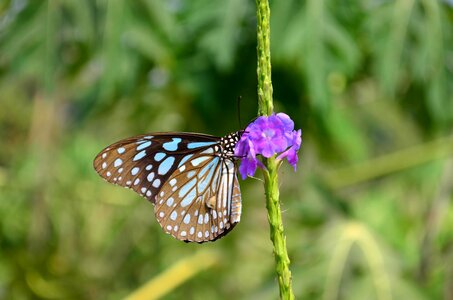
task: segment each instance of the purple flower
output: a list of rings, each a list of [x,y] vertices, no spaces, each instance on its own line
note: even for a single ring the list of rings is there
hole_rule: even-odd
[[[301,131],[300,129],[297,131],[293,131],[291,136],[292,144],[286,151],[280,154],[277,158],[278,159],[282,159],[286,157],[289,163],[293,166],[296,172],[296,168],[298,160],[297,151],[299,150],[301,143]]]
[[[239,170],[243,179],[254,174],[258,167],[265,168],[257,156],[259,154],[267,158],[279,153],[281,154],[276,159],[282,159],[286,157],[289,163],[296,169],[296,165],[298,160],[297,153],[301,144],[301,130],[294,130],[294,122],[285,113],[279,113],[268,116],[264,116],[258,117],[255,121],[248,125],[243,134],[235,149],[235,155],[242,158]]]

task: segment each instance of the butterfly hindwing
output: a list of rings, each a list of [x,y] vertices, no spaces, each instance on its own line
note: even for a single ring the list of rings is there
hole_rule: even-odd
[[[241,206],[241,197],[234,162],[230,159],[213,155],[215,148],[211,147],[192,157],[186,163],[180,164],[164,185],[156,198],[155,209],[156,218],[164,230],[166,232],[181,240],[201,243],[215,240],[226,234],[240,220]]]

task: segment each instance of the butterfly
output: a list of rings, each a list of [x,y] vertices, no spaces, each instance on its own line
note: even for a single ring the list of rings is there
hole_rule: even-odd
[[[165,232],[182,241],[202,243],[215,240],[225,235],[240,221],[241,213],[241,194],[237,176],[237,162],[239,158],[234,155],[234,150],[244,131],[238,131],[222,137],[217,137],[204,134],[163,132],[137,136],[121,140],[107,147],[96,156],[93,163],[96,172],[107,181],[133,190],[153,203],[156,219]]]

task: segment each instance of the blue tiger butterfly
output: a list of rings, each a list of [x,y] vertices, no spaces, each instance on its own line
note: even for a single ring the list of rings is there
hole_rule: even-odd
[[[210,135],[190,133],[154,133],[132,137],[117,142],[107,147],[96,156],[93,164],[97,173],[107,181],[133,190],[153,203],[156,218],[162,228],[165,232],[182,241],[202,243],[215,240],[225,235],[240,221],[241,211],[241,195],[237,175],[237,158],[234,154],[235,147],[244,131],[238,131],[220,138]]]

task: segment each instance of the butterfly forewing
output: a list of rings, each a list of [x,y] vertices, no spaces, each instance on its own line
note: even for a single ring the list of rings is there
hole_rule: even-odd
[[[98,174],[111,183],[132,189],[149,200],[154,203],[155,198],[162,185],[176,168],[178,164],[194,153],[209,146],[217,143],[217,138],[212,136],[204,135],[197,135],[182,133],[177,134],[169,133],[158,133],[151,135],[143,135],[123,140],[109,146],[100,152],[94,160],[94,167]],[[196,142],[193,141],[196,136]]]

